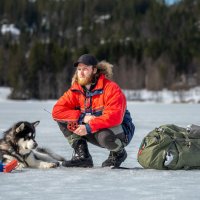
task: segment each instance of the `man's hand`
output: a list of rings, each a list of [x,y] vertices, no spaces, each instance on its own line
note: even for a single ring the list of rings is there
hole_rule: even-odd
[[[95,118],[95,116],[93,115],[86,115],[83,120],[84,123],[89,123],[90,120]]]
[[[79,125],[77,129],[72,133],[74,133],[81,136],[87,135],[87,133],[86,126],[84,125]]]

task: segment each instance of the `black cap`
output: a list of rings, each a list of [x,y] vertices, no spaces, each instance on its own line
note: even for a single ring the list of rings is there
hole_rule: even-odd
[[[77,67],[79,63],[82,63],[89,66],[93,65],[91,66],[96,66],[98,62],[96,58],[92,55],[88,54],[83,54],[85,55],[80,56],[78,60],[76,60],[78,61],[74,63],[74,67]]]

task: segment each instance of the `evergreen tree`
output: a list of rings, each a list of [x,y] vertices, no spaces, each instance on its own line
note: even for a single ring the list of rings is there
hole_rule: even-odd
[[[62,94],[71,84],[71,77],[74,72],[73,63],[81,54],[88,53],[93,53],[100,60],[106,60],[114,64],[114,78],[119,83],[122,88],[131,89],[139,89],[144,88],[152,90],[159,90],[163,88],[175,89],[192,87],[199,84],[200,76],[199,64],[200,50],[200,1],[196,0],[181,0],[172,5],[168,5],[165,0],[69,0],[65,1],[41,0],[36,1],[26,0],[0,0],[0,25],[1,29],[0,38],[0,85],[13,87],[12,98],[26,99],[31,98],[43,99],[56,98]],[[13,32],[13,27],[20,31],[19,35]],[[10,31],[5,32],[5,27],[10,28],[12,23],[13,25]]]

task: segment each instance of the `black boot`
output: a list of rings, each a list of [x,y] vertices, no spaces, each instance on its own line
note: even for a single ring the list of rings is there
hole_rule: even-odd
[[[120,166],[122,162],[124,162],[127,157],[127,153],[125,149],[123,149],[117,152],[115,152],[111,151],[107,160],[106,160],[102,163],[102,167],[109,167],[113,166],[114,167],[118,167]]]
[[[62,166],[67,167],[93,167],[93,161],[88,149],[87,142],[84,140],[79,140],[74,144],[72,146],[74,149],[74,155],[73,155],[71,160],[67,161],[63,161]]]

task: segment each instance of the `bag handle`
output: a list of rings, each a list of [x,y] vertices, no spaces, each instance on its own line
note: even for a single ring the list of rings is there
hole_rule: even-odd
[[[188,147],[189,149],[191,146],[191,141],[188,136],[187,132],[182,132],[183,136],[184,134],[185,140],[187,144],[186,144]]]

